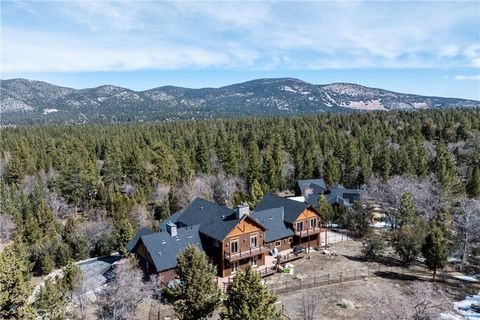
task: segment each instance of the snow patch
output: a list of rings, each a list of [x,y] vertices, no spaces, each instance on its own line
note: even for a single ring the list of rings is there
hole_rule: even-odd
[[[464,316],[464,319],[467,319],[480,318],[480,291],[479,294],[471,296],[467,296],[464,300],[457,302],[454,303],[454,308],[455,306],[456,311]]]
[[[383,111],[387,110],[383,105],[380,100],[376,99],[375,100],[359,101],[349,101],[348,104],[342,104],[342,106],[353,109],[360,110],[383,110]]]
[[[457,275],[459,276],[454,276],[454,278],[468,282],[478,282],[479,280],[477,279],[478,275],[476,276],[471,276],[461,275]]]
[[[58,112],[58,109],[50,108],[52,109],[43,109],[43,114],[45,115],[51,113]]]
[[[419,109],[429,109],[430,107],[428,103],[424,102],[418,102],[420,103],[414,102],[413,104],[414,108]]]

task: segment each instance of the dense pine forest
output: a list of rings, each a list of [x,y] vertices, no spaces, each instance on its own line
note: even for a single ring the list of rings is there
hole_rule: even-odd
[[[2,130],[1,233],[3,241],[13,240],[24,249],[35,273],[44,274],[72,259],[77,260],[124,250],[124,246],[140,226],[155,227],[157,221],[164,219],[199,196],[230,206],[246,201],[253,206],[265,193],[291,189],[297,179],[323,177],[330,186],[338,182],[346,186],[360,188],[373,178],[386,181],[393,176],[406,176],[418,179],[433,179],[441,185],[444,194],[455,195],[467,194],[478,199],[480,191],[480,110],[444,110],[415,112],[384,112],[347,115],[326,115],[280,118],[249,118],[237,120],[185,121],[156,124],[62,126],[7,128]]]

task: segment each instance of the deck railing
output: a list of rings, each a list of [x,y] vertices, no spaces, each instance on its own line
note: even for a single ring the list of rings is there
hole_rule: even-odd
[[[306,230],[296,230],[294,234],[300,237],[305,237],[311,235],[317,234],[320,233],[321,229],[318,227],[313,227],[315,228],[310,228]]]
[[[268,252],[269,251],[269,247],[262,245],[259,246],[251,248],[240,250],[239,251],[234,253],[226,252],[225,253],[225,258],[230,261],[240,260],[241,259],[250,257],[264,253]]]

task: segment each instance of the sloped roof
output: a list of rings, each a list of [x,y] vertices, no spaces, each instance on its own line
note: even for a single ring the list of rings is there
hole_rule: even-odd
[[[197,198],[179,215],[176,222],[181,225],[200,225],[199,231],[204,234],[218,241],[223,241],[225,238],[242,220],[250,218],[246,216],[237,219],[235,210],[214,203],[201,198]],[[261,227],[265,229],[266,228],[256,221],[252,219],[253,222],[256,223]]]
[[[140,238],[142,236],[147,235],[155,233],[147,228],[143,227],[139,230],[139,231],[135,236],[134,238],[133,238],[127,243],[126,248],[128,251],[132,251],[135,246]]]
[[[293,223],[304,210],[310,206],[308,203],[304,203],[277,196],[273,194],[267,194],[257,205],[254,210],[256,212],[274,208],[283,207],[284,209],[284,221],[288,223]]]
[[[266,235],[266,242],[270,242],[289,237],[294,235],[293,230],[289,228],[286,224],[284,220],[284,210],[283,206],[278,208],[275,208],[252,212],[251,217],[260,222],[260,223],[267,228]]]
[[[149,253],[153,261],[156,271],[159,272],[171,269],[177,267],[177,256],[190,245],[197,246],[201,251],[203,248],[199,233],[199,225],[194,225],[177,229],[177,236],[171,236],[169,232],[164,231],[141,236],[140,239]]]
[[[322,192],[326,189],[326,185],[324,179],[320,178],[321,179],[315,179],[299,180],[297,181],[297,185],[298,185],[301,191],[302,195],[303,195],[305,188],[310,187],[315,189],[318,187],[324,189],[318,192]],[[313,186],[310,185],[314,184],[313,185]]]

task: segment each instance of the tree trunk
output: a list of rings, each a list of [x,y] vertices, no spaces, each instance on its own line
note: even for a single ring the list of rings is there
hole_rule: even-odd
[[[436,274],[437,268],[435,267],[433,271],[433,282],[435,282],[436,278]]]

